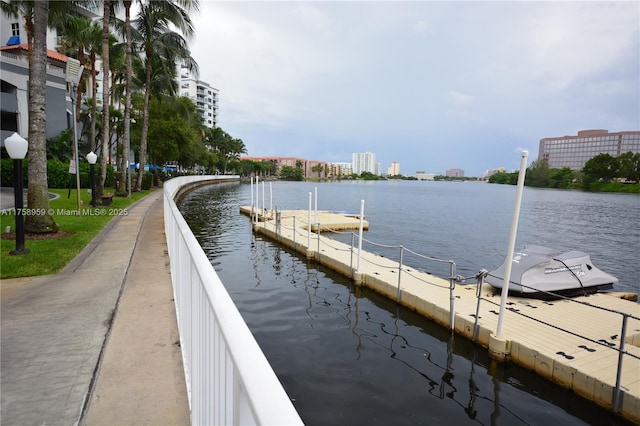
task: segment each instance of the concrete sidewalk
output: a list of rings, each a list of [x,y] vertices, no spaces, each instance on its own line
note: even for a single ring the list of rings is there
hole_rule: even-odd
[[[1,288],[1,406],[0,419],[3,424],[159,424],[188,424],[190,419],[178,337],[164,233],[162,191],[156,191],[129,208],[128,215],[114,218],[94,240],[59,274],[39,277],[3,280]]]

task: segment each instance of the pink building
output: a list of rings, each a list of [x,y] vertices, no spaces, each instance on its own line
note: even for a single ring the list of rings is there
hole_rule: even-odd
[[[283,166],[287,166],[296,168],[298,167],[302,168],[305,179],[310,178],[325,178],[330,176],[332,169],[330,163],[294,157],[251,157],[247,156],[245,157],[241,157],[240,160],[248,160],[258,162],[270,162],[276,165],[276,173],[279,174]]]

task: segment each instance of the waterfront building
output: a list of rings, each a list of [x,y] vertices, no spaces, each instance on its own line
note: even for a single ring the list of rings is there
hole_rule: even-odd
[[[436,175],[436,173],[427,173],[424,171],[417,171],[416,174],[416,178],[419,180],[424,180],[433,181]]]
[[[0,67],[1,125],[0,144],[4,144],[4,139],[16,131],[25,138],[28,134],[28,80],[29,76],[28,43],[25,27],[25,18],[21,15],[16,18],[10,17],[3,13],[0,16]],[[65,79],[67,56],[56,51],[62,40],[63,35],[56,28],[48,28],[47,33],[47,42],[46,137],[48,139],[56,137],[64,130],[72,126],[72,107]],[[103,8],[90,5],[74,5],[72,10],[75,14],[93,19],[99,19]],[[101,88],[102,77],[100,72],[97,76],[98,90],[98,99],[102,96]],[[88,72],[85,70],[84,84],[86,85]],[[100,66],[99,61],[95,67]]]
[[[360,174],[364,172],[368,172],[374,174],[380,174],[376,172],[376,161],[375,154],[370,152],[366,152],[364,153],[352,153],[352,169],[354,174]]]
[[[311,160],[295,157],[277,157],[273,156],[261,157],[246,156],[238,158],[240,161],[247,160],[257,162],[269,162],[275,167],[276,173],[278,176],[283,166],[298,168],[302,169],[304,178],[325,178],[330,176],[331,170],[330,164],[326,162]]]
[[[576,136],[565,136],[544,138],[540,140],[538,160],[546,162],[550,168],[561,168],[566,167],[580,171],[588,160],[599,154],[605,153],[615,157],[630,151],[634,153],[640,153],[640,131],[624,131],[611,133],[606,130],[596,129],[598,130],[583,130],[578,132]]]
[[[464,170],[456,168],[452,169],[448,169],[445,174],[446,177],[464,177],[465,175]]]
[[[388,169],[388,170],[387,174],[390,176],[395,176],[400,175],[400,166],[398,162],[394,161]]]
[[[179,73],[180,95],[189,98],[193,101],[201,115],[204,125],[210,128],[214,128],[218,126],[218,110],[219,90],[213,87],[207,82],[196,79],[188,70],[185,64],[180,65]]]
[[[506,173],[506,168],[502,167],[498,167],[500,168],[486,170],[482,177],[482,179],[487,179],[491,176],[498,173]]]
[[[28,48],[27,44],[0,46],[0,72],[2,76],[1,85],[1,129],[0,140],[3,145],[4,140],[15,132],[26,138],[28,134],[28,77],[29,69]],[[46,113],[46,139],[55,138],[63,131],[72,125],[72,110],[71,103],[67,101],[68,93],[66,89],[65,74],[67,56],[51,50],[47,50],[47,68]]]
[[[331,176],[337,177],[338,176],[349,176],[353,174],[352,163],[342,162],[338,162],[330,164],[331,170]]]

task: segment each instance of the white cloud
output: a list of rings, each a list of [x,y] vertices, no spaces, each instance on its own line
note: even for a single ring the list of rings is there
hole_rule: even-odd
[[[454,91],[450,91],[448,94],[449,99],[453,104],[460,105],[469,104],[475,101],[475,97],[471,95],[466,94]]]
[[[422,34],[426,33],[429,29],[429,24],[423,20],[419,20],[421,21],[416,22],[414,26],[414,32],[418,34]]]

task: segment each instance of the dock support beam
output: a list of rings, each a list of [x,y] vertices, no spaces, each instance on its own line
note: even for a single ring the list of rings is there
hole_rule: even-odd
[[[357,271],[356,270],[353,274],[353,280],[356,285],[363,285],[365,282],[365,275]]]
[[[489,354],[491,358],[496,360],[500,362],[505,362],[508,358],[510,354],[511,348],[511,342],[503,338],[496,337],[494,334],[490,334],[489,339]]]

